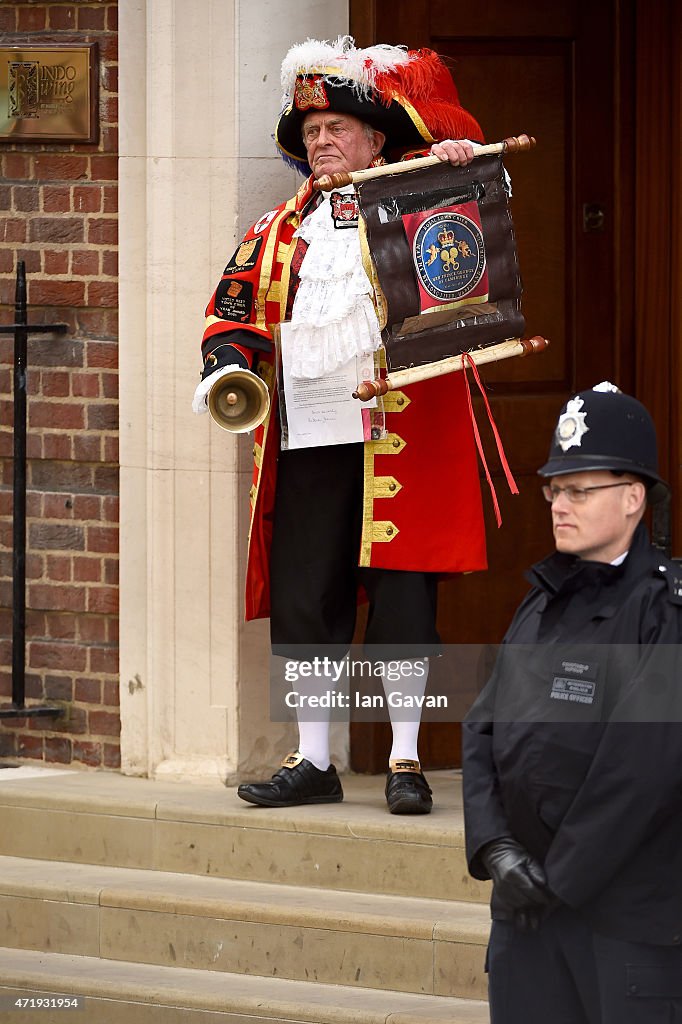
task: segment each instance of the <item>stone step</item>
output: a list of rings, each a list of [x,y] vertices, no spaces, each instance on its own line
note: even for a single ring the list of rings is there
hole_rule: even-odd
[[[391,816],[386,808],[381,777],[349,776],[343,779],[345,798],[341,804],[269,810],[248,805],[219,783],[196,785],[126,777],[114,774],[46,770],[28,778],[11,777],[13,769],[0,771],[0,812],[4,824],[0,836],[0,854],[83,863],[149,869],[323,888],[487,903],[489,887],[468,877],[464,854],[460,775],[453,771],[428,774],[434,793],[434,810],[430,816],[407,817]]]
[[[489,925],[488,908],[473,903],[321,890],[249,881],[199,877],[155,871],[0,857],[0,946],[185,968],[304,981],[352,987],[393,990],[440,996],[483,999],[487,990],[483,964]]]
[[[0,948],[0,1019],[17,1024],[35,1024],[36,1020],[90,1024],[278,1024],[441,1024],[489,1024],[487,1005],[480,1001],[318,984],[142,964],[124,961],[99,960],[91,957]],[[16,998],[37,999],[52,995],[77,996],[82,1000],[83,1011],[42,1011],[14,1008]]]

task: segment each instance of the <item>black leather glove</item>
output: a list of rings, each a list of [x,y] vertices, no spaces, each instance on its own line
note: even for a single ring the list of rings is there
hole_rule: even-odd
[[[516,911],[522,911],[547,906],[554,898],[546,883],[546,876],[540,863],[520,844],[512,838],[501,838],[486,845],[480,853],[480,858],[493,882],[496,897],[510,909]]]
[[[552,896],[550,901],[546,905],[540,906],[531,906],[514,912],[514,924],[520,931],[537,931],[554,910],[555,910],[562,904],[558,897]]]
[[[514,913],[514,924],[520,931],[534,931],[538,930],[543,921],[544,913],[544,908],[528,908],[530,909],[519,910]]]

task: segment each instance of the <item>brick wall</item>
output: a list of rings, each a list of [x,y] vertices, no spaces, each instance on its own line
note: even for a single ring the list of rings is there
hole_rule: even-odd
[[[16,259],[26,260],[30,322],[67,322],[69,331],[63,336],[35,335],[29,339],[28,406],[29,410],[27,524],[27,702],[61,702],[67,712],[61,719],[0,720],[0,756],[4,759],[28,759],[111,768],[119,767],[118,650],[117,159],[117,3],[113,0],[94,2],[44,2],[4,0],[0,7],[0,35],[3,45],[98,42],[99,140],[97,144],[0,143],[0,323],[12,322]],[[11,693],[12,457],[12,339],[0,335],[0,702],[7,703]]]

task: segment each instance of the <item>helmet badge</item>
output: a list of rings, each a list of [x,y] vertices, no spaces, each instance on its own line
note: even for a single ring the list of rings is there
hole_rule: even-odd
[[[572,447],[580,447],[583,435],[588,432],[589,428],[585,423],[586,413],[580,411],[585,402],[577,395],[576,397],[568,401],[565,412],[560,415],[556,431],[556,441],[561,448],[565,452]]]

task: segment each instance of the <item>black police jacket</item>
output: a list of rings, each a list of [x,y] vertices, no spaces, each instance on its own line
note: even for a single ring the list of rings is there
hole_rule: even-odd
[[[464,803],[468,865],[474,878],[489,878],[478,854],[487,842],[512,835],[543,863],[550,888],[562,902],[581,912],[597,931],[626,940],[668,945],[682,944],[682,659],[678,653],[682,621],[682,573],[650,545],[645,527],[640,523],[626,560],[619,566],[583,561],[556,553],[534,567],[528,575],[534,586],[519,608],[506,635],[490,679],[463,725]],[[493,918],[506,916],[493,897]]]

